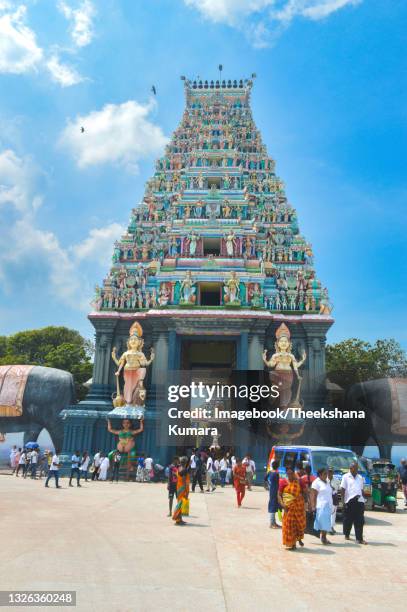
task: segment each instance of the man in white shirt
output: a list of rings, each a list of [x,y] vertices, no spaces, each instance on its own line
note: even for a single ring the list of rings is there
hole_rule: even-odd
[[[34,448],[31,453],[31,461],[30,459],[31,467],[31,478],[34,479],[36,478],[36,475],[38,463],[38,451]]]
[[[229,461],[226,455],[220,461],[219,463],[220,479],[222,489],[225,486],[226,482],[226,478],[227,472],[229,465]]]
[[[16,472],[16,477],[18,477],[20,469],[22,470],[23,476],[24,474],[24,473],[26,465],[26,452],[24,449],[20,454],[20,456]]]
[[[80,471],[80,477],[85,479],[86,483],[88,480],[88,472],[90,461],[90,457],[87,451],[84,451],[82,457],[82,458],[79,469]]]
[[[94,469],[92,475],[92,481],[93,481],[98,478],[101,462],[102,461],[101,457],[101,453],[99,450],[94,456],[93,461],[93,465]]]
[[[358,466],[356,462],[352,462],[349,468],[349,472],[343,476],[341,481],[340,490],[343,501],[343,531],[346,540],[350,540],[350,534],[353,524],[355,529],[356,541],[361,544],[367,544],[363,537],[364,514],[365,500],[363,496],[364,479],[358,473]]]
[[[191,472],[196,469],[196,451],[195,449],[191,456],[190,460],[190,464]]]
[[[11,450],[10,453],[9,457],[10,461],[10,466],[13,472],[14,475],[14,471],[15,473],[17,463],[16,458],[18,454],[17,451],[17,447],[14,445]]]
[[[77,481],[77,486],[80,487],[80,472],[79,468],[80,462],[80,451],[77,450],[72,456],[71,459],[71,471],[70,475],[69,486],[72,487],[72,480],[75,476]]]
[[[148,482],[152,479],[154,475],[153,468],[154,465],[153,458],[149,457],[146,457],[144,463],[145,481]]]
[[[213,459],[211,455],[209,455],[207,460],[206,467],[206,482],[207,486],[206,490],[207,492],[212,491],[214,491],[216,488],[213,483],[212,479],[214,472],[214,463]]]
[[[193,494],[195,492],[196,484],[198,484],[200,489],[200,493],[204,493],[202,475],[203,477],[203,468],[204,464],[198,449],[195,449],[190,462],[191,468],[192,486],[191,490]]]
[[[32,451],[30,450],[26,452],[25,467],[23,476],[24,476],[25,479],[27,476],[28,471],[31,469],[31,455]]]
[[[60,451],[55,449],[55,453],[52,458],[51,464],[49,470],[48,476],[45,483],[45,487],[49,487],[48,486],[49,481],[52,477],[55,478],[56,488],[62,488],[59,484],[59,476],[60,460],[59,455]]]
[[[119,451],[115,450],[112,457],[112,465],[111,482],[116,481],[116,483],[118,483],[119,477],[120,465],[121,459],[121,455]]]
[[[251,488],[254,478],[254,476],[256,468],[255,463],[252,459],[250,455],[246,455],[246,456],[243,460],[242,464],[246,467],[246,475],[248,490],[251,490]]]

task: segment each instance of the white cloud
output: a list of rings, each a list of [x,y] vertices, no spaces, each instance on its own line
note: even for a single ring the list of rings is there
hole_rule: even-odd
[[[364,0],[183,0],[186,5],[197,10],[206,18],[215,23],[223,23],[244,31],[254,46],[260,48],[268,46],[276,36],[286,29],[293,19],[300,17],[313,20],[322,19],[347,6],[355,6]]]
[[[80,168],[112,162],[123,165],[128,169],[137,171],[139,159],[160,153],[168,141],[161,128],[149,119],[149,115],[156,105],[153,100],[144,105],[133,100],[120,104],[107,104],[101,110],[93,111],[87,115],[76,117],[74,121],[69,121],[59,140],[60,145],[67,148],[71,153]],[[80,131],[84,126],[85,132]]]
[[[186,5],[197,9],[205,17],[216,23],[225,23],[232,26],[238,25],[241,19],[253,14],[261,12],[264,9],[274,4],[274,0],[184,0]]]
[[[85,260],[97,262],[102,266],[107,266],[111,259],[114,243],[124,232],[125,228],[117,223],[112,223],[102,228],[95,228],[90,230],[88,237],[81,242],[71,247],[70,251],[76,262],[81,262]]]
[[[16,11],[7,13],[0,16],[0,72],[7,73],[21,74],[32,70],[38,67],[43,58],[43,50],[38,46],[35,33],[25,24],[26,6],[20,6]],[[3,11],[11,8],[8,3],[3,3],[0,7]]]
[[[65,1],[59,1],[58,7],[67,20],[71,22],[71,36],[76,46],[83,47],[89,44],[92,40],[94,36],[93,23],[93,19],[96,13],[95,7],[90,0],[84,0],[80,3],[79,7],[75,9]]]
[[[284,2],[281,8],[276,8],[271,14],[274,18],[284,22],[290,21],[295,17],[300,16],[314,20],[322,19],[337,11],[347,6],[359,4],[363,0],[291,0]]]
[[[0,73],[24,74],[33,71],[41,72],[45,69],[50,73],[52,80],[64,87],[76,85],[85,79],[73,68],[61,62],[60,58],[54,53],[50,53],[38,45],[35,32],[26,24],[27,12],[26,6],[22,5],[14,10],[11,3],[0,0]],[[81,29],[78,24],[80,41],[84,41],[86,32],[89,39],[91,29]],[[85,43],[81,42],[81,47]]]
[[[63,87],[71,86],[79,83],[83,81],[84,79],[75,69],[65,64],[62,64],[57,56],[53,55],[46,63],[47,68],[51,74],[53,80],[58,83]]]
[[[29,157],[19,157],[12,149],[0,152],[0,275],[3,291],[11,293],[15,290],[15,273],[18,268],[23,269],[25,274],[29,275],[30,264],[39,264],[40,271],[28,278],[31,291],[43,295],[45,301],[51,297],[73,308],[88,311],[95,277],[95,267],[99,272],[99,266],[103,266],[105,271],[110,260],[114,241],[122,235],[124,229],[118,223],[112,223],[103,228],[93,228],[82,241],[70,246],[63,247],[55,233],[41,229],[38,225],[37,212],[43,198],[35,185],[40,171]]]
[[[9,205],[13,206],[19,213],[24,214],[37,210],[40,204],[40,200],[39,196],[33,196],[31,190],[34,179],[38,171],[30,158],[23,159],[17,156],[14,151],[10,149],[6,149],[0,153],[0,208]]]

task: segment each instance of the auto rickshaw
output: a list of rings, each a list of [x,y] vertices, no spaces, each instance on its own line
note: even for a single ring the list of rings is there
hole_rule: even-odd
[[[382,459],[380,460],[372,460],[372,467],[371,475],[372,485],[372,509],[375,507],[384,507],[391,512],[395,512],[397,505],[397,472],[394,464],[388,460]]]

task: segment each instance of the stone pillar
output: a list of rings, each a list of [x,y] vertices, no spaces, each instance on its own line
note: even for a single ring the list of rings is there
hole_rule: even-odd
[[[304,391],[317,406],[319,402],[322,401],[325,394],[325,380],[326,376],[325,365],[325,352],[326,334],[332,322],[323,320],[321,321],[307,321],[302,324],[305,334],[305,338],[307,354],[307,360],[305,365],[307,366],[307,377]]]
[[[91,453],[94,452],[93,445],[93,437],[94,427],[99,413],[95,410],[81,410],[77,408],[74,408],[63,411],[62,416],[64,420],[64,438],[62,450],[63,454],[71,454],[76,450],[86,450]]]
[[[169,453],[167,448],[158,447],[158,438],[157,429],[162,420],[166,420],[166,397],[165,393],[168,375],[169,363],[169,333],[167,329],[153,331],[152,335],[155,357],[151,367],[151,385],[148,391],[145,416],[145,425],[141,440],[142,450],[151,456],[157,461],[164,465],[169,461]]]
[[[240,340],[237,347],[237,370],[241,370],[244,371],[248,369],[248,331],[243,331],[240,335]]]
[[[153,363],[151,364],[152,372],[151,380],[154,385],[162,381],[162,376],[164,372],[166,375],[169,365],[169,354],[168,331],[160,331],[158,332],[153,332],[153,343],[155,355]]]
[[[259,333],[249,334],[248,353],[248,370],[263,370],[264,366],[262,358],[262,355],[264,347],[264,339]]]
[[[112,360],[111,354],[113,346],[114,335],[117,323],[116,319],[91,319],[96,331],[96,348],[91,389],[84,403],[93,402],[106,403],[111,404],[111,387],[109,379],[109,374],[111,366]]]

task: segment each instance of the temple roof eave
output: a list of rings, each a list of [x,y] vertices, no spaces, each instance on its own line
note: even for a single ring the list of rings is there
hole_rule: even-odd
[[[307,322],[323,323],[334,324],[334,319],[328,315],[311,314],[289,315],[266,311],[246,309],[234,309],[231,307],[210,310],[202,309],[173,308],[153,309],[146,311],[131,312],[109,311],[93,311],[88,314],[88,320],[107,319],[136,320],[142,319],[167,317],[176,318],[202,318],[213,319],[221,317],[227,319],[231,318],[236,319],[263,319],[271,321],[284,321],[292,323]]]

